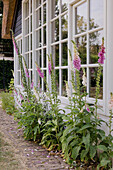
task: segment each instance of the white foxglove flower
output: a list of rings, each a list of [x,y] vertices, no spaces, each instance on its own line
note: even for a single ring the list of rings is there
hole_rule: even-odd
[[[83,79],[82,84],[85,86],[87,86],[87,80],[84,69],[83,71],[83,74],[82,81]]]

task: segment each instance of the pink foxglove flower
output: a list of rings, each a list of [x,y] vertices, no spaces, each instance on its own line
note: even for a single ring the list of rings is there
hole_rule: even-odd
[[[99,60],[98,58],[98,62],[101,64],[104,64],[105,56],[104,57],[105,52],[104,41],[103,41],[101,46],[101,50],[98,54]]]
[[[17,91],[18,90],[14,89],[15,94],[18,95]]]
[[[34,84],[33,80],[31,84],[31,89],[33,89]]]
[[[16,44],[14,38],[13,39],[13,44],[17,54],[18,56],[18,48],[17,50]]]
[[[51,61],[48,62],[49,75],[51,75],[52,68],[51,63]]]
[[[74,58],[73,62],[74,68],[77,68],[75,69],[80,70],[81,66],[81,60],[79,56],[79,54],[76,47],[74,47]]]
[[[20,96],[21,100],[23,100],[23,96],[20,92]]]
[[[28,72],[27,68],[25,68],[25,72],[27,77],[29,78],[29,70]]]
[[[44,78],[44,73],[42,72],[41,71],[38,65],[36,63],[37,71],[38,73],[41,78]]]

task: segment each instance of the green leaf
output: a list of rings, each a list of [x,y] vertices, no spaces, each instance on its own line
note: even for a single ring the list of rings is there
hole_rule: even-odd
[[[103,145],[98,145],[97,147],[98,149],[103,151],[107,151],[107,147]]]
[[[96,153],[96,146],[90,146],[90,157],[92,160],[95,155]]]
[[[113,158],[113,151],[111,151],[109,155],[111,155],[109,156]]]
[[[62,143],[62,152],[64,153],[66,148],[68,147],[67,144],[66,140],[65,142]]]
[[[74,147],[72,150],[72,154],[71,156],[75,161],[76,159],[79,154],[79,152],[81,148],[81,146],[76,146],[78,147]]]
[[[83,143],[84,143],[87,150],[89,149],[90,141],[90,133],[88,133],[86,137],[84,135],[83,138]]]
[[[93,127],[91,124],[87,125],[89,124],[85,125],[77,132],[80,132],[86,129]]]
[[[87,150],[82,150],[81,155],[81,161],[84,161],[84,159],[86,156],[88,152]]]
[[[100,163],[101,167],[104,166],[105,166],[111,162],[112,161],[108,160],[102,159]]]

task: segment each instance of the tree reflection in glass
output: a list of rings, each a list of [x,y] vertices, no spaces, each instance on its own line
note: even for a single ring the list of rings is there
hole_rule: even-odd
[[[96,96],[96,80],[98,67],[94,67],[96,68],[93,67],[91,68],[89,68],[89,78],[90,84],[89,93],[89,97],[95,98]],[[100,79],[100,90],[99,99],[102,99],[103,97],[103,71],[102,71]]]
[[[62,12],[63,12],[67,10],[67,6],[68,0],[61,0],[62,2],[62,8],[61,6]]]
[[[67,66],[68,64],[68,50],[67,52],[68,47],[67,46],[67,41],[66,43],[62,43],[62,66]]]
[[[53,61],[55,64],[55,66],[59,66],[59,44],[58,44],[52,47],[52,54],[54,58],[52,59],[55,61]]]
[[[66,69],[62,69],[62,96],[67,96],[66,89],[66,85],[65,81],[69,80],[68,79],[68,70]]]
[[[51,6],[52,4],[51,8],[52,10],[52,14],[51,18],[53,18],[59,15],[59,4],[60,6],[59,2],[61,1],[57,0],[51,0]]]
[[[93,64],[98,62],[98,54],[101,47],[102,40],[103,34],[103,30],[101,31],[94,32],[89,35],[90,49],[89,47],[90,53],[90,64]]]
[[[82,4],[75,9],[75,34],[78,34],[83,32],[87,30],[87,3],[84,3]]]
[[[62,39],[64,39],[68,37],[68,15],[67,14],[61,17],[62,29],[61,27],[62,33]]]
[[[52,22],[52,42],[60,41],[59,40],[59,19],[56,19],[56,20]]]

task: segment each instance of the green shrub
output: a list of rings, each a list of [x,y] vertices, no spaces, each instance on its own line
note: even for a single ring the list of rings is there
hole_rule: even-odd
[[[6,92],[7,93],[3,92],[1,94],[2,106],[3,110],[4,110],[9,114],[13,114],[15,111],[15,104],[13,94]]]

